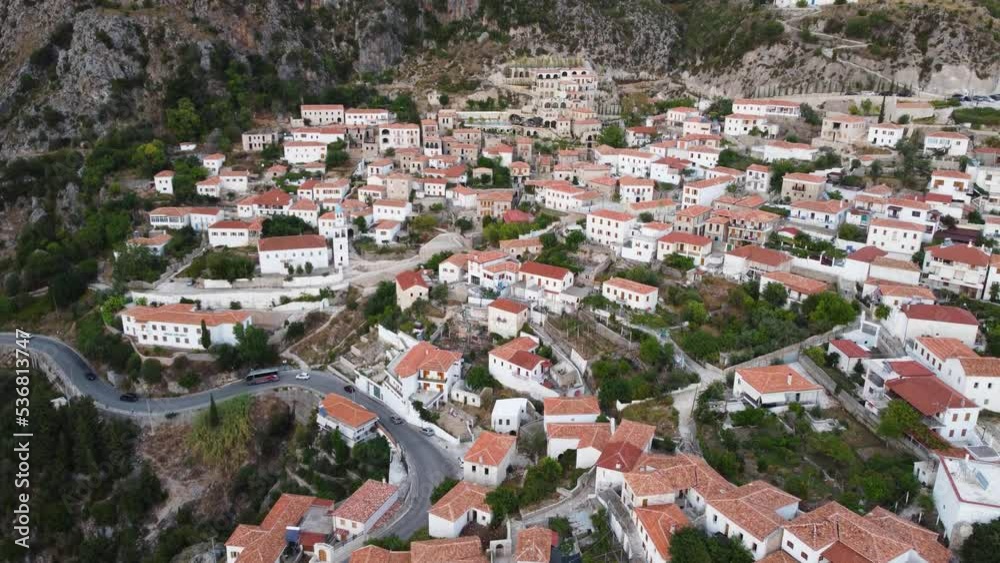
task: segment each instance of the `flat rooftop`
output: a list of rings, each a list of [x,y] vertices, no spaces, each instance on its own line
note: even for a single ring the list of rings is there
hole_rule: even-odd
[[[954,487],[963,501],[982,504],[1000,508],[1000,468],[1000,464],[980,461],[969,459],[942,458],[942,468],[946,470]]]

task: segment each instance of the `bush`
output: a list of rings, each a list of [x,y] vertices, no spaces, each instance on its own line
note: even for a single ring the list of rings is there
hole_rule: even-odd
[[[142,379],[147,383],[153,385],[160,383],[162,380],[162,366],[158,360],[152,359],[146,359],[142,364],[140,372]]]

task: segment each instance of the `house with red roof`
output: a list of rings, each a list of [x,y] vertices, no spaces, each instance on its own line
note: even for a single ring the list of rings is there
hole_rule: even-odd
[[[173,181],[175,174],[175,172],[171,170],[164,170],[155,174],[154,179],[154,188],[157,193],[172,195],[173,193]]]
[[[327,561],[332,561],[333,548],[325,542],[333,532],[333,519],[331,515],[333,501],[310,496],[289,494],[285,493],[280,496],[260,525],[239,524],[224,543],[227,563],[269,563],[281,560],[287,549],[292,545],[294,550],[307,556],[327,557]]]
[[[680,529],[690,525],[689,519],[677,505],[670,504],[635,508],[632,514],[633,520],[641,535],[642,546],[645,553],[644,560],[650,563],[665,563],[671,560],[670,545],[673,534]]]
[[[591,422],[587,423],[557,423],[549,424],[545,429],[547,441],[547,456],[557,460],[561,454],[569,450],[574,450],[577,468],[590,468],[595,464],[606,445],[611,441],[612,431],[612,424],[608,422]]]
[[[216,222],[223,220],[225,213],[222,209],[214,207],[160,207],[149,212],[149,224],[155,229],[180,229],[190,225],[195,231],[203,231]]]
[[[785,174],[782,179],[782,183],[781,198],[794,202],[806,200],[819,201],[825,189],[826,178],[818,175],[794,172]]]
[[[138,345],[178,349],[203,350],[202,337],[202,326],[208,331],[211,344],[225,344],[236,345],[235,326],[240,325],[245,328],[252,324],[252,315],[246,310],[217,310],[197,309],[194,304],[178,303],[158,307],[146,306],[135,306],[124,310],[121,314],[123,333],[134,340]]]
[[[635,217],[627,213],[605,209],[600,209],[587,214],[586,227],[586,234],[589,241],[611,247],[613,249],[621,247],[626,241],[636,221]]]
[[[428,531],[431,537],[438,538],[457,538],[465,527],[472,523],[487,527],[492,521],[492,511],[485,499],[491,489],[485,486],[464,480],[459,482],[433,505],[428,512]]]
[[[787,298],[786,307],[792,303],[803,303],[808,297],[821,293],[829,288],[827,283],[807,277],[783,271],[774,271],[761,274],[760,279],[760,286],[762,289],[771,284],[775,284],[782,287],[786,290]]]
[[[792,263],[792,257],[784,252],[754,245],[746,245],[737,248],[727,253],[724,258],[723,269],[723,276],[740,281],[757,278],[766,273],[779,271],[790,272]]]
[[[819,229],[834,231],[845,222],[850,203],[842,200],[827,200],[821,201],[803,200],[795,202],[791,205],[791,212],[790,219],[799,224]]]
[[[934,170],[931,174],[931,178],[928,187],[928,193],[937,195],[950,196],[953,201],[959,201],[965,203],[970,202],[972,190],[972,177],[968,174],[955,170]]]
[[[909,260],[913,254],[919,250],[927,229],[923,224],[896,219],[876,218],[871,221],[868,231],[866,244],[887,251],[890,257],[902,260]]]
[[[463,458],[463,480],[482,485],[496,487],[506,479],[509,466],[516,452],[516,437],[484,431],[479,436],[471,446]]]
[[[845,339],[833,339],[829,344],[827,350],[828,354],[835,354],[837,358],[836,367],[845,373],[850,374],[861,361],[871,357],[871,352],[854,341]]]
[[[702,266],[712,251],[712,240],[708,237],[677,231],[673,231],[659,238],[657,242],[657,259],[662,261],[675,254],[691,258],[696,266]]]
[[[757,480],[737,488],[729,492],[707,501],[705,516],[705,529],[710,534],[720,534],[743,546],[757,561],[772,552],[780,550],[783,525],[794,518],[798,513],[800,499],[781,490],[766,482]]]
[[[601,413],[599,404],[596,397],[587,395],[572,397],[555,397],[543,399],[543,424],[546,428],[550,423],[588,423],[595,422]]]
[[[396,301],[401,310],[407,310],[419,299],[427,300],[429,294],[430,286],[422,271],[409,270],[398,273],[395,279],[396,291]]]
[[[938,131],[925,134],[924,140],[924,154],[937,154],[960,157],[966,155],[970,146],[970,140],[967,136],[957,132],[951,131]]]
[[[862,361],[865,368],[862,395],[866,409],[876,415],[887,406],[889,399],[886,386],[887,382],[896,379],[905,378],[926,377],[931,378],[935,377],[935,373],[921,362],[908,357],[900,357],[896,358],[876,359],[866,359]]]
[[[942,289],[977,299],[983,298],[988,290],[986,286],[992,256],[971,244],[952,244],[947,242],[941,245],[926,247],[922,269],[925,284],[934,289]]]
[[[940,379],[933,377],[910,377],[894,379],[886,382],[887,397],[903,399],[923,416],[926,426],[945,440],[953,444],[973,444],[979,442],[975,431],[980,409],[976,403],[950,387]]]
[[[527,304],[504,298],[493,300],[487,307],[487,326],[490,333],[497,334],[504,338],[514,338],[520,333],[521,329],[529,320],[529,308]]]
[[[394,346],[403,346],[404,350],[391,361],[386,368],[388,377],[379,381],[372,380],[372,385],[380,388],[378,397],[387,402],[400,414],[417,418],[410,400],[416,394],[426,408],[434,408],[441,400],[446,400],[453,384],[459,380],[463,361],[461,353],[443,349],[425,341],[415,341],[408,336],[380,331],[380,338]]]
[[[348,446],[352,447],[356,444],[376,436],[378,419],[377,415],[351,400],[338,394],[331,393],[326,395],[320,403],[317,413],[317,423],[321,429],[339,432]]]
[[[777,365],[752,368],[739,369],[734,372],[733,395],[753,408],[765,408],[784,407],[793,402],[805,405],[817,404],[822,388],[788,365]]]
[[[332,514],[335,530],[335,535],[343,542],[371,532],[386,513],[399,503],[399,488],[395,485],[369,479],[350,496],[337,507]]]
[[[1000,412],[1000,358],[992,357],[966,356],[951,358],[945,361],[942,369],[937,372],[939,378],[950,387],[970,399],[980,407],[995,412]]]
[[[604,297],[613,302],[631,309],[650,312],[655,310],[658,302],[658,288],[620,277],[613,277],[602,283],[601,288]]]
[[[553,363],[549,360],[535,353],[539,346],[537,339],[530,336],[520,336],[489,351],[489,373],[503,385],[523,391],[527,390],[527,386],[519,383],[524,382],[542,383]]]
[[[515,295],[521,297],[523,300],[544,305],[548,310],[560,310],[567,302],[562,298],[567,290],[573,287],[575,277],[572,271],[568,269],[532,261],[522,263],[517,273],[518,284],[515,288]]]
[[[951,306],[918,304],[911,304],[892,311],[884,324],[889,333],[904,343],[923,336],[953,338],[969,346],[974,346],[979,330],[979,322],[969,310]]]

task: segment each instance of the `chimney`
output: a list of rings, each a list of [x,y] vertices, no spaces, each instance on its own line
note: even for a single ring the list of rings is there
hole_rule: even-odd
[[[616,470],[620,470],[621,468],[621,464],[620,462],[616,462],[615,466]]]
[[[786,384],[790,386],[792,383],[792,375],[789,373],[787,376]]]

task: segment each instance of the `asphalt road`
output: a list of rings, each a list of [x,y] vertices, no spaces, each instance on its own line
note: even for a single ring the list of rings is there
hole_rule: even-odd
[[[324,394],[335,393],[348,397],[378,415],[384,427],[401,447],[407,467],[412,503],[392,526],[379,531],[376,535],[397,535],[405,539],[415,531],[427,525],[427,514],[430,507],[429,496],[434,487],[448,476],[456,477],[460,476],[460,466],[453,456],[449,456],[429,438],[421,434],[418,429],[407,424],[394,424],[389,420],[393,413],[387,406],[363,394],[345,392],[346,381],[327,372],[311,371],[309,380],[295,380],[294,375],[300,371],[291,369],[283,374],[280,381],[249,386],[239,381],[219,388],[178,397],[141,399],[136,403],[125,403],[120,400],[121,392],[100,377],[94,381],[87,380],[85,374],[91,370],[86,360],[74,349],[59,340],[34,334],[30,340],[29,349],[44,352],[59,364],[80,393],[91,397],[101,409],[138,418],[155,414],[177,413],[208,408],[211,394],[217,403],[244,394],[262,393],[277,387],[300,387]],[[0,333],[0,346],[13,345],[16,337],[13,333]]]

